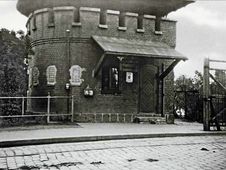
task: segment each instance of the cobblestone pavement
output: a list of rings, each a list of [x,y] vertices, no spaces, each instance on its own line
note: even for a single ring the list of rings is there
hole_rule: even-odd
[[[112,170],[141,170],[159,170],[157,169],[182,170],[186,169],[197,170],[203,169],[206,170],[217,170],[219,169],[226,170],[226,136],[207,136],[205,137],[182,137],[162,138],[140,139],[126,140],[108,141],[90,142],[76,143],[56,144],[29,146],[5,148],[0,148],[0,169],[20,169],[25,170],[30,169],[69,170],[67,169],[75,170],[79,169],[90,170]]]

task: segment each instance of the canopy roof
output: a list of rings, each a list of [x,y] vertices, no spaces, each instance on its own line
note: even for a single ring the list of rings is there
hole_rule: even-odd
[[[130,12],[148,14],[158,16],[164,16],[171,12],[176,10],[187,5],[188,4],[194,2],[194,0],[18,0],[17,7],[18,10],[23,14],[27,16],[36,10],[44,8],[48,8],[64,6],[86,7],[100,8],[104,9],[108,9],[112,10]]]
[[[147,57],[151,58],[168,59],[173,59],[186,60],[187,58],[183,55],[167,45],[161,42],[144,41],[140,40],[130,40],[121,38],[109,37],[97,36],[93,36],[94,41],[99,45],[104,52],[105,54],[109,54],[123,56],[128,56]]]
[[[186,60],[187,58],[172,48],[165,44],[160,42],[145,41],[139,40],[130,40],[121,38],[109,37],[97,36],[93,36],[92,38],[104,52],[102,56],[100,58],[93,71],[93,75],[96,76],[100,69],[107,55],[123,56],[132,57],[143,57],[159,59],[172,59],[173,63],[160,75],[160,78],[163,78],[168,75],[168,74],[176,65],[180,60]]]

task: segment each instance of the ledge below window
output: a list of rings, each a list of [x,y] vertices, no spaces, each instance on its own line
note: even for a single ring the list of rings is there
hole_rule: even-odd
[[[82,27],[81,22],[72,22],[72,27],[81,27],[81,25]]]
[[[48,27],[55,27],[55,24],[54,23],[50,23],[49,22]]]
[[[127,29],[127,27],[118,27],[118,30],[121,31],[126,31]]]
[[[136,32],[139,33],[144,33],[146,31],[143,29],[137,29]]]
[[[153,32],[157,35],[162,35],[164,33],[161,31],[155,31]]]
[[[99,26],[97,27],[104,29],[108,29],[108,25],[99,24]]]

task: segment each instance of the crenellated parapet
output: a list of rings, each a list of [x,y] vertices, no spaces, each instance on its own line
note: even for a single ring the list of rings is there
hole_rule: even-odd
[[[89,38],[94,35],[102,35],[106,36],[131,38],[149,40],[162,41],[173,47],[175,46],[175,40],[176,34],[175,30],[176,22],[165,18],[160,19],[154,16],[148,15],[142,15],[135,13],[124,12],[108,10],[103,10],[96,8],[87,8],[85,7],[77,8],[71,6],[66,7],[60,7],[48,8],[37,10],[30,14],[28,19],[27,26],[28,31],[34,41],[42,39],[51,39],[55,38],[55,43],[57,37],[59,41],[66,37],[66,30],[70,30],[70,36],[80,38]]]

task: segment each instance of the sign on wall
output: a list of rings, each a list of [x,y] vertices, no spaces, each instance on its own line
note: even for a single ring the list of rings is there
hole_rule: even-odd
[[[80,86],[84,80],[80,77],[82,77],[82,72],[87,70],[83,68],[82,68],[78,65],[74,65],[70,68],[69,72],[70,70],[70,75],[71,79],[70,80],[71,85],[78,86]]]
[[[126,72],[126,82],[129,83],[133,83],[133,72]]]
[[[48,66],[46,71],[47,81],[47,85],[54,86],[56,83],[56,79],[57,69],[55,65],[52,65]]]

